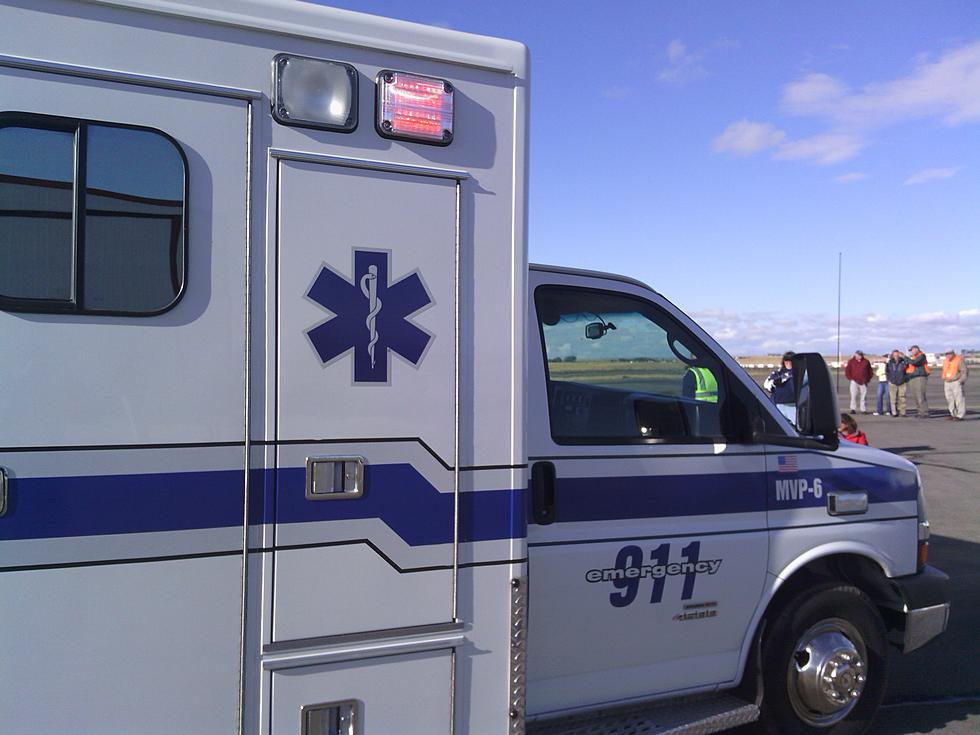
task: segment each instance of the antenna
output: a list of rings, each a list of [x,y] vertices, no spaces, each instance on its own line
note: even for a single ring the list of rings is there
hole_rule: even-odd
[[[841,293],[842,271],[842,252],[838,252],[838,269],[837,312],[837,361],[836,384],[836,390],[839,396],[840,390],[840,384],[841,362],[842,358],[840,345],[841,321]]]

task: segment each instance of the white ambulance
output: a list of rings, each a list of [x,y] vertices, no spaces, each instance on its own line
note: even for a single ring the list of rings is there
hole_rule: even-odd
[[[949,607],[945,576],[926,565],[928,530],[918,474],[910,463],[880,451],[837,443],[835,398],[822,358],[801,354],[794,363],[798,426],[793,427],[715,341],[656,291],[625,277],[526,264],[528,56],[521,44],[282,0],[3,0],[0,19],[0,730],[7,735],[516,735],[520,733],[705,733],[760,719],[769,733],[864,732],[884,694],[889,651],[915,649],[945,630]]]

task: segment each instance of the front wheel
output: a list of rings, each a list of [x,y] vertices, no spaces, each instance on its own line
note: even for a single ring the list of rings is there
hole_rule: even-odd
[[[829,584],[798,594],[777,616],[764,640],[761,653],[764,690],[760,721],[771,735],[817,735],[859,735],[869,728],[884,695],[887,679],[887,649],[886,632],[880,615],[869,598],[853,586]]]

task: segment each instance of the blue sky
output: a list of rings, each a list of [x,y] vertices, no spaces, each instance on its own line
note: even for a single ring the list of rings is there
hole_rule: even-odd
[[[697,319],[732,353],[782,352],[785,348],[835,350],[838,253],[843,252],[843,350],[880,351],[917,342],[928,350],[980,348],[980,10],[975,2],[778,3],[774,2],[487,2],[340,0],[330,5],[526,42],[532,55],[530,239],[531,260],[624,273],[643,279]]]

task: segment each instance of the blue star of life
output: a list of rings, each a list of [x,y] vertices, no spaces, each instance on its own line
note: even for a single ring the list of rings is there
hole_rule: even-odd
[[[432,336],[410,321],[409,317],[433,302],[418,274],[413,272],[393,283],[389,283],[390,253],[383,251],[353,249],[353,283],[324,264],[307,293],[307,297],[335,315],[305,332],[322,362],[326,364],[353,350],[353,383],[387,383],[389,375],[389,351],[396,353],[414,365],[419,365]]]

